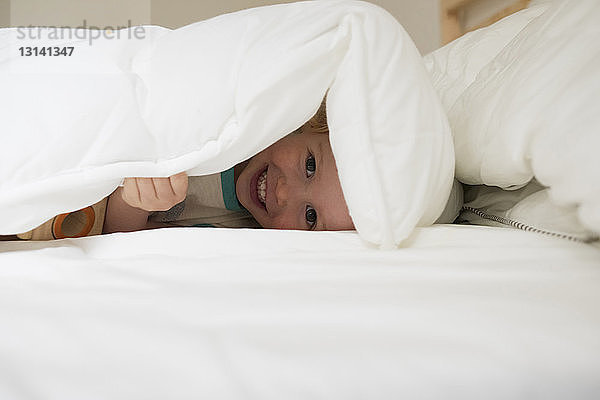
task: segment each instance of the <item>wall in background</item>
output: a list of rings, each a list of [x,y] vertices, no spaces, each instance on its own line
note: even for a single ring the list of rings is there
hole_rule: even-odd
[[[233,0],[211,1],[183,0],[152,0],[152,23],[172,28],[178,27],[225,13],[252,7],[292,2],[285,0]],[[424,54],[439,47],[441,42],[440,31],[439,0],[369,0],[386,9],[402,24],[412,37],[420,51]]]
[[[151,20],[151,0],[11,0],[10,4],[9,21],[11,26],[64,26],[75,27],[82,26],[85,21],[86,26],[108,27],[127,26],[130,21],[131,25],[150,24]],[[0,19],[1,23],[6,16],[4,15]]]
[[[389,11],[403,26],[411,36],[417,47],[423,55],[440,47],[441,43],[440,12],[440,7],[439,0],[371,0],[371,2],[379,5]]]
[[[13,26],[68,26],[73,27],[82,26],[85,20],[86,26],[112,27],[142,24],[155,24],[174,28],[229,12],[237,11],[242,9],[272,4],[292,2],[288,0],[155,0],[0,0],[0,27]],[[437,48],[441,42],[440,33],[439,0],[370,0],[386,9],[400,21],[412,37],[420,51],[424,54]]]
[[[8,27],[10,24],[10,0],[0,0],[0,28],[3,27]]]

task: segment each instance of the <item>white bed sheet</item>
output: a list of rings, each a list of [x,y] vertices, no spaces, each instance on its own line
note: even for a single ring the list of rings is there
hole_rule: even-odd
[[[416,230],[404,250],[384,251],[367,248],[354,232],[303,232],[262,230],[168,229],[41,243],[0,243],[0,399],[265,399],[520,398],[600,398],[600,252],[599,248],[512,229],[441,225]]]

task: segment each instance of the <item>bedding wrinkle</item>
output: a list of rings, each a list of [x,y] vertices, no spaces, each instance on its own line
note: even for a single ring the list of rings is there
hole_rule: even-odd
[[[368,176],[372,178],[365,187],[368,193],[374,195],[375,204],[371,204],[375,214],[375,218],[382,220],[387,213],[387,205],[382,196],[383,187],[379,179],[381,172],[378,167],[377,162],[374,156],[375,152],[373,146],[377,145],[373,141],[373,137],[376,133],[371,122],[371,115],[370,111],[373,106],[369,103],[368,92],[368,75],[364,70],[365,64],[369,63],[368,58],[369,54],[363,54],[364,50],[363,37],[359,29],[362,23],[356,20],[360,18],[354,14],[348,17],[352,21],[351,28],[351,37],[348,54],[355,59],[361,60],[353,63],[349,73],[356,75],[347,79],[355,79],[357,101],[362,102],[355,109],[359,116],[358,118],[364,122],[362,127],[365,131],[364,138],[357,143],[358,147],[362,152],[371,155],[368,157],[363,157],[364,166]],[[393,234],[389,223],[382,227],[381,237],[377,238],[375,242],[380,242],[383,247],[389,247],[392,243],[384,243],[386,237],[391,238]],[[374,75],[379,75],[378,70]],[[360,224],[362,221],[354,222]],[[350,64],[345,60],[346,65]],[[360,157],[357,153],[356,158]],[[344,187],[343,181],[341,186]]]

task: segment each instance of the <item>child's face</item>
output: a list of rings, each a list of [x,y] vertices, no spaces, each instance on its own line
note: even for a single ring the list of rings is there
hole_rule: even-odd
[[[308,230],[345,230],[354,229],[342,192],[333,155],[327,134],[310,132],[305,126],[302,133],[288,135],[250,159],[247,165],[240,174],[236,183],[236,193],[241,204],[250,212],[260,225],[266,228]]]

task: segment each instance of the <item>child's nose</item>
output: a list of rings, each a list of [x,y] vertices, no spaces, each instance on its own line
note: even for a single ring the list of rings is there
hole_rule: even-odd
[[[286,207],[289,197],[289,188],[285,177],[281,176],[277,178],[275,190],[275,194],[277,205],[280,207]]]

